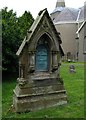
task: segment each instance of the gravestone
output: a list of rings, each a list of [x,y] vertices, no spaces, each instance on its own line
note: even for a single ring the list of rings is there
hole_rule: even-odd
[[[60,72],[61,58],[64,54],[60,44],[61,44],[61,39],[58,32],[57,32],[53,23],[48,13],[47,9],[43,9],[45,10],[40,11],[38,15],[38,16],[28,32],[27,35],[16,53],[19,58],[19,77],[17,80],[17,84],[15,90],[14,88],[13,103],[14,107],[16,111],[17,112],[21,112],[32,111],[50,107],[53,106],[65,104],[67,103],[67,98],[66,91],[64,87],[63,81],[60,77]]]
[[[70,65],[69,68],[69,72],[71,73],[75,73],[76,71],[75,70],[75,66],[74,65]]]

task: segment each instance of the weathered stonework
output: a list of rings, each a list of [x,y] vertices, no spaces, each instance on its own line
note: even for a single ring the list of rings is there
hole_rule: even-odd
[[[49,107],[63,104],[67,103],[67,100],[66,91],[64,88],[63,80],[60,77],[60,71],[59,71],[61,63],[61,58],[64,54],[60,45],[61,44],[61,40],[60,37],[55,28],[47,11],[47,9],[43,9],[45,10],[39,12],[39,14],[37,18],[31,27],[27,34],[18,51],[17,54],[19,57],[19,77],[17,80],[17,84],[15,89],[14,90],[13,100],[13,104],[15,108],[16,112],[21,112],[38,110],[40,109]]]

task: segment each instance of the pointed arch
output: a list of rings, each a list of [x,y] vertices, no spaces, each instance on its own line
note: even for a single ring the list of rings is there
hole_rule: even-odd
[[[49,35],[43,34],[39,39],[37,42],[36,49],[35,62],[35,70],[38,71],[48,71],[50,66],[49,67],[50,59],[50,53],[51,49],[50,51],[51,47],[50,38],[47,36]]]
[[[43,39],[43,40],[47,40],[45,41],[49,43],[48,44],[51,50],[52,51],[56,49],[56,45],[55,42],[51,36],[48,32],[44,32],[42,33],[38,36],[38,40],[37,38],[34,48],[35,47],[34,49],[36,49],[37,45],[38,45],[39,41]]]

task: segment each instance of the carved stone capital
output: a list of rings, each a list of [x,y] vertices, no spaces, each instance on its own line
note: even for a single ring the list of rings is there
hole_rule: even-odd
[[[35,54],[35,51],[28,51],[29,54]]]
[[[57,65],[55,66],[56,65],[52,66],[52,72],[56,72],[54,71],[58,70],[58,66]]]
[[[28,73],[33,73],[35,71],[34,66],[29,66]]]
[[[27,82],[28,81],[23,78],[17,78],[17,81],[20,87],[24,87],[27,83]]]

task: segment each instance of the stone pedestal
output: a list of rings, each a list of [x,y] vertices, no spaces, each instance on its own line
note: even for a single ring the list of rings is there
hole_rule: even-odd
[[[37,74],[31,77],[32,81],[32,83],[29,83],[29,80],[25,85],[25,81],[21,84],[19,83],[16,87],[14,91],[14,97],[13,102],[17,113],[18,112],[23,112],[39,110],[44,108],[48,108],[48,107],[60,105],[65,104],[67,103],[67,99],[66,92],[63,86],[63,82],[62,79],[58,78],[54,78],[56,77],[49,75],[51,74],[47,74],[41,73],[42,74]]]

